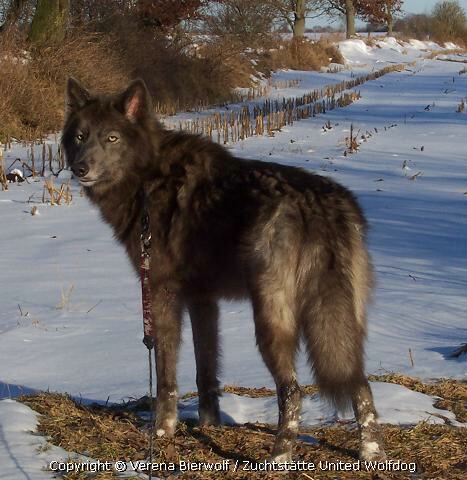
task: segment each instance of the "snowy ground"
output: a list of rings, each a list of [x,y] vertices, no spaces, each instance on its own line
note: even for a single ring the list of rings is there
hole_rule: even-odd
[[[429,379],[442,377],[465,378],[466,359],[449,359],[449,353],[467,339],[467,242],[467,184],[466,113],[456,113],[457,105],[467,97],[467,75],[459,75],[465,64],[424,58],[423,49],[436,47],[414,43],[401,46],[385,40],[369,50],[360,40],[341,43],[349,68],[357,74],[390,64],[417,61],[403,72],[390,74],[361,86],[362,99],[347,108],[296,123],[272,137],[255,137],[229,146],[236,155],[295,165],[331,176],[356,192],[371,225],[370,245],[378,281],[369,315],[369,335],[367,347],[367,373],[394,371]],[[110,228],[100,222],[97,211],[79,193],[79,186],[73,182],[73,205],[52,207],[41,203],[43,180],[29,184],[11,185],[7,192],[0,192],[0,213],[2,220],[0,270],[0,398],[9,398],[38,389],[66,392],[86,400],[111,401],[143,396],[147,389],[147,352],[141,342],[142,328],[138,279],[133,274],[121,248],[112,239]],[[272,386],[272,381],[256,350],[251,312],[247,303],[234,302],[221,305],[221,327],[223,342],[223,383],[247,386]],[[35,455],[41,440],[23,432],[34,428],[35,417],[29,409],[10,400],[0,401],[0,478],[51,478],[40,470],[42,463],[65,453],[57,452]],[[382,420],[393,423],[415,423],[426,418],[434,419],[433,399],[396,385],[372,384]],[[222,403],[225,421],[275,421],[275,399],[246,399],[226,394]],[[297,96],[309,90],[350,77],[348,70],[339,73],[279,72],[276,78],[301,78],[300,87],[274,92],[278,96]],[[185,322],[179,365],[179,384],[181,393],[195,389],[194,360],[189,322]],[[305,400],[302,424],[333,421],[334,415],[313,398]],[[343,156],[351,122],[360,135],[370,133],[356,154]],[[17,157],[26,159],[27,152],[20,144],[5,152],[6,167]],[[297,360],[301,383],[313,382],[303,354]],[[195,410],[192,399],[181,404],[182,416],[192,416]],[[60,294],[73,288],[64,306]],[[38,206],[39,216],[29,214],[32,205]],[[322,127],[329,120],[333,129],[324,131]]]

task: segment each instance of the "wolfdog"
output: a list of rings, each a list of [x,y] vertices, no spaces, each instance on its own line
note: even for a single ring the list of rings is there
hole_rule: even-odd
[[[218,330],[218,301],[222,298],[250,298],[253,307],[256,341],[262,356],[276,383],[279,411],[278,429],[271,457],[276,462],[291,461],[292,447],[298,431],[301,395],[295,372],[295,357],[302,338],[317,383],[323,396],[339,408],[352,404],[359,427],[361,440],[360,457],[365,460],[383,460],[385,456],[371,392],[364,373],[365,308],[372,284],[372,272],[365,242],[366,221],[354,197],[347,189],[330,179],[284,165],[234,157],[223,147],[202,136],[166,130],[155,117],[148,91],[143,81],[135,79],[122,94],[95,96],[71,78],[67,87],[67,111],[62,139],[67,161],[90,201],[97,205],[104,220],[112,226],[116,237],[123,245],[136,271],[140,268],[140,222],[143,210],[148,210],[152,237],[150,278],[157,379],[156,432],[158,436],[174,435],[177,419],[177,395],[176,366],[183,310],[188,309],[192,325],[199,397],[199,422],[207,426],[220,422],[218,369],[219,361]]]

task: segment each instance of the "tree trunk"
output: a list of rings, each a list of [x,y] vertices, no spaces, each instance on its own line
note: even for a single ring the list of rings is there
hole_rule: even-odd
[[[296,0],[296,6],[294,14],[293,37],[296,38],[303,37],[305,33],[305,29],[306,7],[306,0]]]
[[[346,35],[347,39],[354,37],[356,35],[355,26],[355,7],[353,1],[354,0],[346,0],[345,4],[346,10]]]
[[[388,25],[387,23],[388,30],[387,34],[388,36],[392,36],[394,35],[393,26],[394,24],[392,16],[391,15],[388,19]]]
[[[387,35],[389,36],[393,36],[393,29],[394,21],[392,13],[391,8],[390,2],[386,2],[387,16],[387,24],[388,30]]]
[[[38,0],[36,10],[33,18],[29,35],[29,41],[34,44],[47,43],[60,43],[64,38],[66,31],[68,16],[69,4],[69,0]]]

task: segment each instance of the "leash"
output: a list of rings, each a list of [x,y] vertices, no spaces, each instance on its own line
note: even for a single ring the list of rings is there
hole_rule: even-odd
[[[150,420],[149,459],[150,467],[148,476],[149,480],[152,480],[153,443],[154,431],[153,394],[153,380],[152,351],[154,347],[154,331],[153,326],[151,294],[149,274],[150,270],[150,252],[151,242],[150,219],[147,204],[147,199],[146,192],[143,187],[142,191],[143,205],[141,223],[140,248],[141,252],[140,277],[142,293],[143,325],[144,336],[142,341],[148,350],[149,382],[150,416]]]

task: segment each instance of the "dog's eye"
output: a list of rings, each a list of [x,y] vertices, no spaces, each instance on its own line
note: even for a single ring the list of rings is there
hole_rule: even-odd
[[[118,137],[114,135],[110,135],[108,136],[108,140],[110,143],[114,143],[118,141]]]
[[[84,135],[80,133],[81,134],[78,134],[75,136],[76,140],[80,142],[83,141],[84,137]]]

